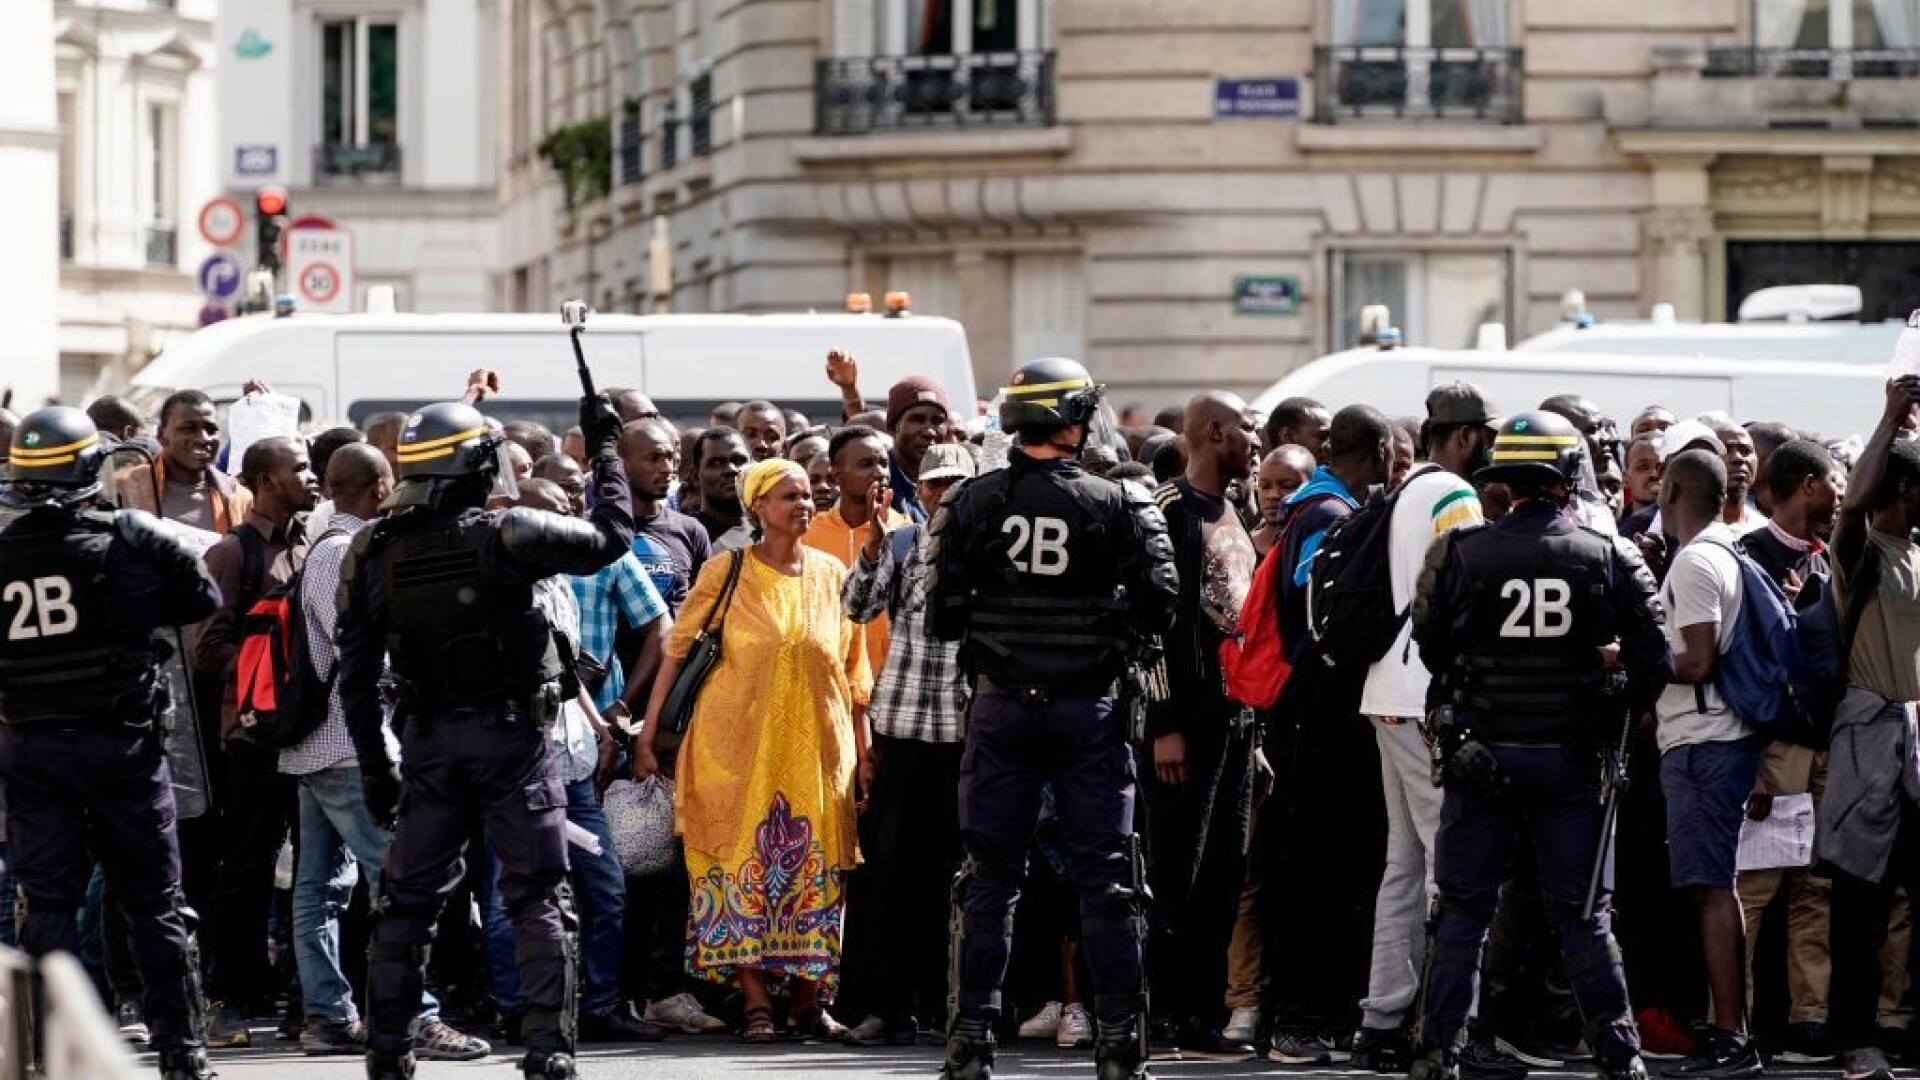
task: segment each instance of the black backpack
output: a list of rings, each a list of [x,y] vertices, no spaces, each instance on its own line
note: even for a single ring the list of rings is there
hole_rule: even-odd
[[[1390,524],[1400,495],[1414,478],[1440,469],[1431,464],[1416,471],[1390,493],[1374,499],[1331,526],[1313,556],[1306,591],[1307,624],[1318,654],[1328,666],[1359,671],[1381,660],[1393,646],[1411,611],[1393,603],[1390,567]]]
[[[236,677],[240,730],[236,733],[267,750],[287,750],[301,743],[325,722],[338,664],[322,679],[312,664],[302,590],[304,566],[285,583],[250,601],[243,609]],[[257,594],[264,577],[264,566],[255,574],[254,566],[264,558],[264,546],[243,532],[243,596]],[[344,530],[330,530],[314,541],[314,547],[331,536],[344,535]]]

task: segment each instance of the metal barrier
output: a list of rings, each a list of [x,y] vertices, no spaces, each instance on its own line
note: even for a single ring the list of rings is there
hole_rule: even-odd
[[[104,1010],[89,977],[77,959],[63,953],[45,957],[38,966],[43,998],[41,1058],[38,1069],[33,1068],[33,994],[34,968],[31,959],[17,950],[0,948],[0,1080],[27,1080],[29,1076],[52,1080],[137,1080],[145,1075]]]

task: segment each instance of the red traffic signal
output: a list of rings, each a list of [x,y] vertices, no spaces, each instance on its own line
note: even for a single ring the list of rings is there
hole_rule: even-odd
[[[268,186],[257,189],[255,196],[255,208],[258,214],[269,217],[285,215],[288,207],[288,195],[284,188],[277,186]]]

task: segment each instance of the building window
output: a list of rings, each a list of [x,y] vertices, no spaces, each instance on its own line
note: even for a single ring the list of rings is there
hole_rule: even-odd
[[[1809,50],[1844,50],[1909,49],[1920,47],[1920,0],[1756,0],[1754,11],[1754,38],[1758,47]]]
[[[976,128],[1016,126],[1045,127],[1053,123],[1053,57],[1046,44],[1051,40],[1051,0],[835,0],[835,57],[821,61],[816,79],[816,130],[824,134],[857,134],[869,131],[929,127]]]
[[[321,86],[320,145],[316,157],[317,171],[322,178],[399,172],[399,25],[390,19],[359,17],[324,21],[321,25]]]
[[[1509,321],[1510,257],[1506,252],[1472,251],[1403,252],[1399,251],[1347,251],[1333,254],[1334,299],[1332,335],[1336,349],[1354,348],[1359,342],[1359,314],[1363,305],[1386,304],[1406,343],[1442,348],[1473,348],[1481,323]]]
[[[144,155],[146,159],[144,185],[146,232],[146,262],[155,267],[173,267],[177,262],[175,152],[176,124],[173,110],[169,105],[149,104],[146,111]]]
[[[59,167],[59,253],[62,260],[72,260],[75,250],[75,212],[78,201],[78,134],[75,124],[77,112],[75,94],[62,92],[57,99],[57,113],[60,136]]]
[[[697,157],[710,155],[712,148],[712,78],[710,73],[704,71],[689,82],[689,135],[692,155]]]
[[[1329,45],[1318,50],[1316,115],[1323,121],[1371,117],[1402,118],[1444,117],[1512,122],[1518,119],[1519,51],[1511,48],[1507,0],[1332,0]]]
[[[961,56],[991,52],[1043,49],[1050,38],[1051,0],[837,0],[835,10],[845,32],[835,34],[843,55],[874,53],[891,56]],[[865,36],[860,31],[863,22],[871,26],[870,48],[860,47]]]

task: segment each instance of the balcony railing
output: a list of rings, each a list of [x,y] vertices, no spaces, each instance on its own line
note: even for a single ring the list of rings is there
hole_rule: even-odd
[[[1511,124],[1521,120],[1520,81],[1522,50],[1509,48],[1374,46],[1330,46],[1316,49],[1316,119],[1324,123],[1408,119],[1439,119]]]
[[[352,144],[347,143],[323,143],[316,146],[314,156],[316,182],[321,184],[362,182],[368,180],[397,181],[401,171],[401,147],[392,143]]]
[[[69,261],[74,258],[75,240],[75,222],[74,215],[68,211],[63,211],[59,217],[59,256],[62,261]]]
[[[816,131],[822,134],[843,135],[899,130],[1049,127],[1054,123],[1053,53],[1046,51],[984,53],[960,56],[898,56],[826,59],[819,63],[816,90]]]
[[[1727,47],[1708,49],[1704,74],[1709,77],[1736,78],[1885,79],[1920,77],[1920,49],[1871,49],[1863,50]]]
[[[147,265],[155,267],[173,267],[177,265],[177,230],[170,226],[155,224],[147,226],[145,236],[145,251]]]

